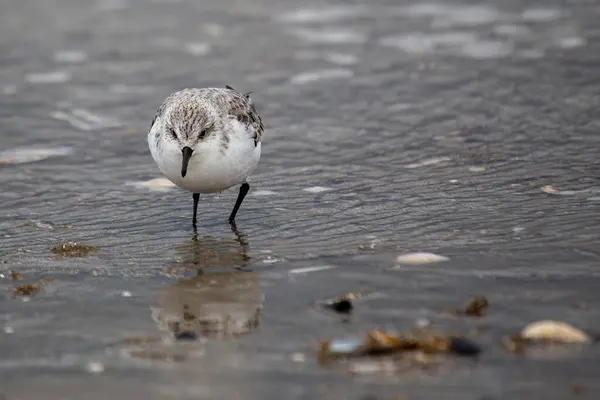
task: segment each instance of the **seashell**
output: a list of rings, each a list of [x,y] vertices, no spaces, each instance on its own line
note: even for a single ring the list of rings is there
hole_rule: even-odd
[[[524,328],[521,333],[522,337],[529,340],[558,342],[563,343],[587,343],[591,341],[590,337],[581,330],[563,322],[550,320],[543,320],[531,323]]]
[[[400,255],[396,258],[396,262],[402,264],[407,264],[418,265],[435,263],[449,260],[449,258],[447,257],[431,253],[423,252],[417,252],[413,253],[409,253]]]
[[[541,190],[544,192],[550,194],[556,194],[560,191],[553,186],[551,185],[546,185],[541,188]]]
[[[396,349],[400,349],[403,343],[400,338],[380,329],[373,329],[367,337],[366,343],[368,347],[371,351],[379,352],[392,350]]]

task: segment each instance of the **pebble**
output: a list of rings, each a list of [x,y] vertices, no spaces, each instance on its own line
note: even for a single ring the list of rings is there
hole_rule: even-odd
[[[581,330],[563,322],[550,320],[542,320],[531,323],[524,328],[521,333],[522,337],[529,340],[542,340],[564,343],[589,343],[591,340],[589,336]]]
[[[462,337],[458,337],[456,338],[452,338],[450,342],[450,350],[459,355],[476,355],[481,352],[481,348],[474,342],[469,339]]]

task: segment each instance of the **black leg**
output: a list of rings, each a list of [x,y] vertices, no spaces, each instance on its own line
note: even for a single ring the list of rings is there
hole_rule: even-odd
[[[237,200],[231,213],[229,219],[229,223],[231,224],[235,224],[235,217],[244,199],[248,192],[250,187],[249,184],[245,182],[241,185]]]
[[[193,209],[193,220],[192,222],[194,231],[198,230],[197,229],[197,210],[199,199],[199,193],[194,193],[193,196],[193,204],[194,202]]]

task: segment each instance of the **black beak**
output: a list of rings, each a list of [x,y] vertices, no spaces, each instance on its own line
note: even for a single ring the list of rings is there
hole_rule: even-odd
[[[182,177],[185,177],[187,173],[188,164],[193,152],[193,148],[192,150],[191,148],[186,146],[187,147],[183,147],[182,152],[183,157],[182,160],[182,166],[181,173]]]

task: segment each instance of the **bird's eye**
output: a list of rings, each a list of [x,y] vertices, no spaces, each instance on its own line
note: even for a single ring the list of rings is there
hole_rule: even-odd
[[[199,137],[201,138],[205,137],[207,130],[204,130],[200,132]]]
[[[173,128],[169,128],[168,131],[172,138],[176,140],[177,140],[177,135],[174,129]]]

